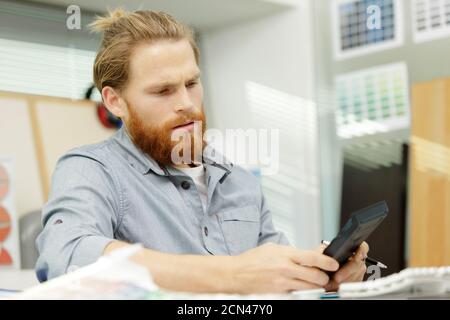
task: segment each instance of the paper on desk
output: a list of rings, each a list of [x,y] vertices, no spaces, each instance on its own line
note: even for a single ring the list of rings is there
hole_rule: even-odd
[[[146,268],[135,263],[129,259],[133,255],[143,248],[138,244],[116,250],[109,255],[101,257],[97,262],[29,289],[12,297],[15,299],[153,299],[152,295],[158,295],[158,289],[153,281],[149,271]]]

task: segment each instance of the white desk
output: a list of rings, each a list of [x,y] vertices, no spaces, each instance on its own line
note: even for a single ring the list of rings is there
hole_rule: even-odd
[[[40,283],[39,282],[36,277],[34,269],[21,270],[7,269],[0,269],[0,289],[15,290],[23,290],[36,285]]]

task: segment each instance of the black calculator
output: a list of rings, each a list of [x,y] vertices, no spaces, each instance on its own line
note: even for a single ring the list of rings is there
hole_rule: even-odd
[[[331,257],[338,261],[340,265],[344,265],[347,261],[355,252],[359,247],[381,223],[386,217],[389,211],[386,201],[381,201],[367,207],[354,212],[342,228],[339,233],[326,248],[323,253],[326,255]]]

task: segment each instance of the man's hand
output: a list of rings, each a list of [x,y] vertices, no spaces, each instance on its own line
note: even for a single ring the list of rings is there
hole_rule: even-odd
[[[234,288],[232,291],[243,294],[252,293],[282,293],[299,290],[321,288],[325,286],[329,283],[329,276],[323,271],[335,271],[340,267],[337,261],[316,251],[303,251],[290,246],[285,246],[269,243],[247,251],[240,255],[233,257],[234,261],[231,266],[231,275]]]
[[[367,243],[363,242],[354,255],[349,259],[347,263],[338,270],[333,276],[325,287],[326,291],[337,291],[339,284],[346,282],[358,282],[362,281],[367,269],[365,261],[368,255],[369,247]],[[325,245],[321,245],[317,250],[321,254],[326,247]]]
[[[154,281],[159,287],[169,290],[186,292],[246,294],[261,293],[285,293],[297,290],[323,288],[331,281],[325,271],[338,271],[339,265],[337,261],[316,251],[303,251],[290,246],[279,245],[268,243],[245,252],[237,256],[182,255],[164,253],[149,249],[143,249],[132,257],[133,261],[148,268]],[[108,254],[113,251],[130,244],[118,241],[111,241],[104,250],[104,254]]]

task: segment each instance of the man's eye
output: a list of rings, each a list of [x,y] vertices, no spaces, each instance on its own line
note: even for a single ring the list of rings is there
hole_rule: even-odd
[[[196,82],[191,82],[186,85],[188,88],[194,87],[198,82],[194,81]]]
[[[169,93],[169,89],[164,89],[159,91],[156,93],[159,95],[165,95]]]

